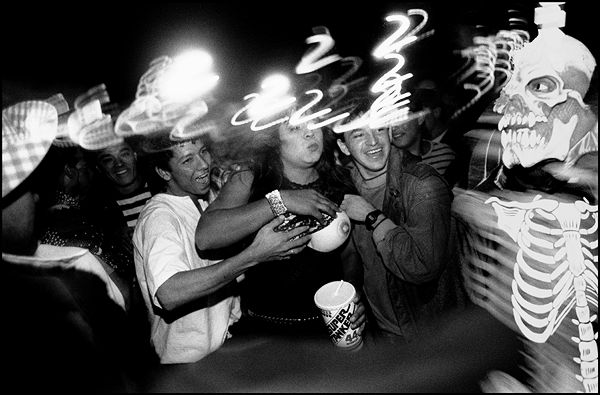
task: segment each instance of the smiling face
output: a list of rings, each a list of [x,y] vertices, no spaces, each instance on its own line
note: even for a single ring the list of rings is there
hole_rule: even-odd
[[[305,123],[299,126],[291,126],[286,123],[279,126],[279,136],[281,143],[280,151],[281,159],[285,167],[297,167],[306,168],[314,166],[319,160],[323,151],[323,134],[320,128],[313,130],[308,129]]]
[[[419,125],[420,119],[416,118],[409,121],[405,122],[400,125],[394,126],[391,128],[392,140],[394,145],[399,148],[409,150],[409,151],[419,143],[421,138],[420,123]]]
[[[127,143],[123,142],[121,144],[105,148],[98,154],[97,159],[99,170],[118,188],[124,188],[137,182],[137,161],[136,156],[132,148]]]
[[[353,160],[363,175],[367,178],[377,175],[387,169],[387,164],[390,151],[390,139],[387,129],[375,129],[364,128],[353,130],[345,133],[343,139],[338,139],[338,144],[342,152],[346,155],[351,156]]]
[[[198,198],[204,196],[209,192],[210,186],[210,173],[212,160],[211,155],[205,143],[200,140],[194,140],[178,144],[170,148],[173,155],[169,161],[169,166],[170,170],[156,168],[160,177],[167,181],[167,191],[172,194],[178,196],[190,196]]]

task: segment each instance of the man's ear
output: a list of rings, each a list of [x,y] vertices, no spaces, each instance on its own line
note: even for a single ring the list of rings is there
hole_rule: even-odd
[[[349,150],[344,141],[340,138],[339,137],[336,141],[339,148],[340,148],[341,152],[345,154],[346,156],[350,156],[351,155]]]
[[[157,166],[155,166],[155,170],[158,175],[164,180],[168,182],[169,181],[173,178],[172,177],[171,173]]]

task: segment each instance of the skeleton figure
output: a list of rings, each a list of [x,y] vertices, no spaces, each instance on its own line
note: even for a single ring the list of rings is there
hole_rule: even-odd
[[[503,114],[497,128],[502,132],[503,162],[506,167],[511,168],[517,164],[527,168],[547,159],[556,159],[570,165],[584,153],[597,150],[598,133],[597,128],[597,120],[593,113],[583,101],[589,87],[591,76],[596,64],[592,54],[581,42],[565,34],[556,26],[540,28],[540,33],[536,39],[514,54],[515,71],[510,81],[503,89],[494,107],[495,111]],[[545,16],[540,10],[536,18],[540,15]]]
[[[513,174],[525,174],[529,171],[543,171],[548,164],[558,164],[562,169],[574,167],[582,156],[598,150],[598,125],[596,116],[582,100],[589,87],[595,61],[588,49],[579,41],[564,34],[559,28],[564,26],[564,13],[557,4],[536,8],[536,21],[541,27],[539,35],[515,54],[513,75],[496,102],[493,110],[503,114],[498,126],[503,149],[502,166],[493,183],[501,190],[498,196],[484,199],[485,205],[493,207],[496,227],[511,238],[499,241],[498,230],[489,230],[491,224],[481,224],[485,217],[465,213],[473,202],[456,210],[476,223],[478,235],[490,243],[474,244],[478,254],[471,255],[471,265],[487,273],[483,277],[467,268],[467,284],[475,301],[507,317],[509,311],[519,332],[530,341],[539,345],[530,357],[532,361],[528,369],[541,388],[546,378],[564,367],[580,383],[578,389],[596,393],[598,389],[598,353],[594,323],[597,319],[598,297],[598,206],[583,197],[563,193],[554,195],[510,192],[503,169],[513,169]],[[484,255],[498,266],[493,267],[479,259],[473,264],[474,255]],[[570,354],[570,363],[566,361],[566,350],[573,351],[573,344],[580,350],[576,355]],[[544,364],[552,358],[560,368],[550,369]],[[493,291],[494,283],[505,285],[504,292]],[[566,385],[559,390],[573,391],[577,387]],[[489,244],[507,247],[501,252]],[[530,191],[538,186],[530,182],[527,186]],[[570,368],[573,361],[578,369]],[[482,201],[479,195],[476,205]]]
[[[506,202],[494,197],[487,200],[496,212],[500,229],[504,230],[518,246],[513,274],[511,300],[515,323],[526,338],[537,343],[545,343],[558,329],[574,308],[577,316],[572,319],[580,334],[571,339],[579,345],[580,355],[576,361],[581,367],[581,373],[578,378],[583,384],[586,392],[596,392],[598,380],[598,351],[596,342],[597,336],[591,324],[597,318],[597,314],[592,315],[591,310],[597,313],[598,301],[597,237],[598,221],[598,206],[592,206],[586,201],[576,201],[572,203],[559,202],[553,199],[542,199],[539,194],[530,203]]]

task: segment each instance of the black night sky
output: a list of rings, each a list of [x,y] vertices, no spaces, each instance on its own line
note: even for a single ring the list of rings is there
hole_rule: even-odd
[[[69,100],[96,84],[105,83],[113,101],[124,103],[133,99],[138,80],[151,60],[162,55],[175,56],[186,48],[202,48],[210,52],[214,59],[214,69],[221,78],[215,94],[227,99],[241,100],[244,95],[257,89],[261,79],[272,71],[291,72],[309,46],[304,41],[311,35],[313,26],[326,25],[335,41],[337,52],[343,56],[359,56],[364,60],[363,73],[375,76],[390,66],[374,62],[370,53],[380,41],[393,31],[394,26],[384,21],[385,16],[394,11],[405,13],[409,8],[422,8],[429,12],[430,20],[427,27],[436,29],[436,34],[417,44],[407,54],[407,69],[415,75],[415,81],[436,72],[440,75],[451,74],[453,65],[449,61],[453,51],[470,45],[474,29],[489,29],[494,33],[507,25],[507,9],[515,8],[528,20],[530,32],[537,33],[533,24],[533,10],[538,3],[531,1],[460,1],[456,2],[356,1],[221,1],[187,2],[83,2],[68,4],[49,2],[38,4],[27,2],[3,5],[2,41],[3,53],[3,107],[18,100],[47,97],[61,91]],[[571,1],[566,3],[567,27],[563,30],[586,43],[598,60],[593,14],[587,7],[589,2]]]

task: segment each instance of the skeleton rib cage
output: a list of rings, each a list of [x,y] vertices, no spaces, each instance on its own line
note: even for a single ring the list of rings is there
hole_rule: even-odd
[[[538,349],[556,349],[565,355],[566,343],[572,353],[569,357],[579,368],[575,370],[579,390],[582,385],[585,392],[598,392],[598,360],[597,335],[593,323],[597,321],[598,301],[598,262],[597,247],[598,209],[585,201],[563,202],[538,196],[532,199],[530,194],[527,202],[506,201],[493,197],[485,201],[487,207],[493,206],[496,215],[490,214],[487,221],[484,216],[469,214],[481,224],[487,222],[486,226],[476,226],[478,235],[471,242],[477,253],[469,255],[469,264],[464,266],[465,277],[471,298],[512,327],[516,326],[519,332],[531,342],[539,344]],[[550,374],[541,367],[536,373],[542,375]],[[579,351],[576,357],[573,347]],[[482,237],[486,242],[478,242]],[[545,381],[537,377],[538,382]]]

